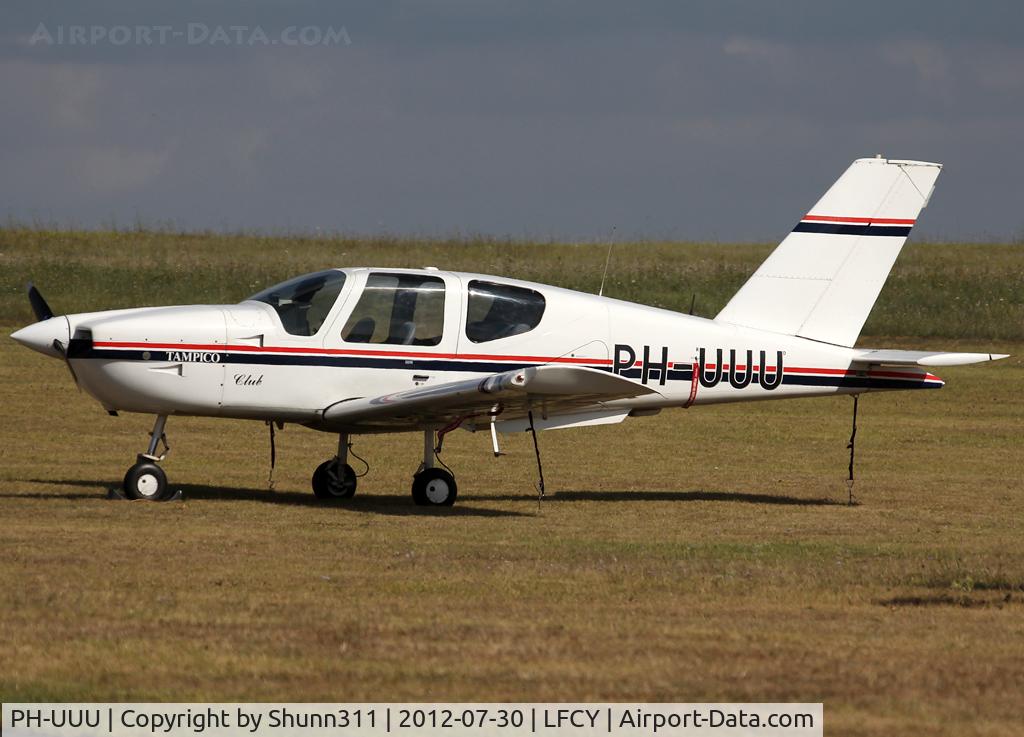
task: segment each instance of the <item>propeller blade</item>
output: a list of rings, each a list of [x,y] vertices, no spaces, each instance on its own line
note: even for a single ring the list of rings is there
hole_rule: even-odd
[[[49,319],[55,315],[52,310],[37,288],[30,282],[28,285],[28,298],[37,321],[41,321]]]
[[[61,355],[77,387],[81,392],[81,387],[76,374],[67,356],[66,347],[59,340],[55,339],[52,344],[54,349]]]

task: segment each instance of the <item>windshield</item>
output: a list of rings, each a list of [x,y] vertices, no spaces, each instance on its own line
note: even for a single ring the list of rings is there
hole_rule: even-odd
[[[319,330],[334,304],[345,282],[345,273],[337,270],[326,270],[301,276],[278,284],[249,297],[247,301],[259,301],[271,305],[278,314],[285,330],[292,335],[312,336]]]

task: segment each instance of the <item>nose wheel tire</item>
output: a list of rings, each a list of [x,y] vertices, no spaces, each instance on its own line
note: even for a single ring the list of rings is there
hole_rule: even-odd
[[[446,470],[438,468],[429,468],[418,473],[413,477],[412,494],[415,504],[423,506],[453,506],[457,496],[457,486],[454,476]]]
[[[316,497],[324,499],[331,499],[350,498],[355,494],[357,485],[357,477],[351,466],[346,463],[340,463],[336,458],[324,462],[318,466],[312,477],[312,488]]]
[[[138,462],[129,469],[125,475],[122,487],[126,497],[134,500],[165,501],[169,496],[166,474],[160,466],[151,461],[144,460]]]

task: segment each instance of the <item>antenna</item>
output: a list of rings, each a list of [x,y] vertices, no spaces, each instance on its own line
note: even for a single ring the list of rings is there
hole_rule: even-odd
[[[614,242],[614,234],[617,227],[613,226],[609,235],[609,242],[605,265],[599,290],[599,296],[603,296],[603,291],[608,271],[612,249]]]

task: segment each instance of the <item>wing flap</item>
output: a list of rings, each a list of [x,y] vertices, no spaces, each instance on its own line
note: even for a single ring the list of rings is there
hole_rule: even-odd
[[[563,366],[540,366],[523,368],[475,379],[456,381],[431,387],[426,386],[377,397],[342,400],[323,409],[321,424],[329,427],[350,428],[366,427],[399,429],[448,423],[477,416],[500,416],[503,421],[522,418],[534,404],[546,414],[596,407],[607,401],[658,393],[654,389],[605,371],[581,367]]]
[[[925,366],[936,367],[964,365],[999,360],[1008,357],[1008,354],[943,352],[878,349],[861,351],[854,357],[853,361],[877,365],[900,366]]]

